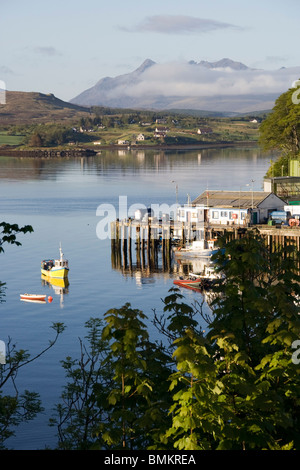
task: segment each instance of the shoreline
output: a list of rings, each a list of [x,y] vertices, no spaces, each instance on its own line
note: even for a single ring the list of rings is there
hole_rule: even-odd
[[[127,146],[128,145],[100,145],[97,150],[85,147],[73,148],[68,147],[59,149],[54,147],[50,148],[20,149],[10,146],[0,146],[0,156],[5,157],[18,157],[41,158],[54,158],[77,157],[86,157],[95,156],[103,150],[126,150],[130,151],[149,150],[159,150],[163,151],[174,150],[197,150],[218,148],[243,147],[258,147],[259,145],[257,141],[241,141],[239,142],[223,142],[203,143],[186,145],[166,144],[144,145],[140,144]]]

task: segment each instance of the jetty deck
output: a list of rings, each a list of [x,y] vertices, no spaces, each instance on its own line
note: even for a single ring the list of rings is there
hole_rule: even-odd
[[[257,225],[222,225],[203,223],[195,224],[173,221],[164,222],[152,220],[150,216],[148,221],[140,221],[133,219],[117,220],[111,223],[111,246],[112,266],[125,272],[132,272],[137,269],[146,276],[150,272],[173,272],[173,245],[184,246],[192,240],[218,238],[226,234],[229,240],[236,239],[246,236],[249,231],[255,230],[265,241],[270,251],[274,251],[280,246],[284,247],[293,244],[300,251],[300,227]],[[133,263],[133,249],[135,258]]]

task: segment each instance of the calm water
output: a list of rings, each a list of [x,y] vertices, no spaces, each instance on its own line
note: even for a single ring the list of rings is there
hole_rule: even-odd
[[[98,238],[96,232],[100,217],[95,214],[100,204],[112,204],[118,213],[120,196],[126,196],[128,205],[139,203],[148,206],[152,203],[173,205],[176,201],[176,185],[179,203],[186,203],[188,195],[193,199],[207,189],[246,190],[250,188],[252,179],[254,190],[261,190],[264,175],[268,168],[271,155],[266,155],[255,149],[219,149],[213,150],[170,152],[104,152],[99,156],[87,159],[53,160],[41,160],[0,157],[0,186],[1,220],[21,225],[32,224],[34,233],[19,237],[22,247],[7,246],[0,259],[1,274],[0,281],[6,282],[5,302],[0,305],[0,339],[6,342],[9,336],[19,349],[26,349],[33,355],[43,349],[52,337],[51,322],[64,322],[67,328],[54,348],[41,358],[21,370],[17,378],[20,390],[27,389],[40,393],[46,411],[32,422],[17,428],[16,438],[11,439],[7,445],[15,449],[42,449],[48,446],[53,448],[56,443],[55,430],[47,425],[54,404],[58,402],[65,376],[59,362],[68,355],[79,357],[79,339],[85,336],[84,323],[91,317],[101,317],[110,307],[119,307],[128,301],[148,315],[150,336],[155,337],[156,332],[152,324],[153,309],[162,310],[162,300],[172,286],[172,276],[165,273],[154,273],[144,279],[138,272],[129,277],[111,267],[110,240]],[[42,282],[40,274],[40,260],[57,256],[60,241],[70,265],[69,286],[63,295]],[[20,302],[19,295],[23,292],[44,293],[53,297],[53,302],[43,305]],[[197,294],[189,291],[184,293],[188,301],[192,301]]]

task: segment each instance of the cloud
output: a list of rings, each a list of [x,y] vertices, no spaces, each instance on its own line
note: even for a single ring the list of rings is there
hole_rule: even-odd
[[[254,65],[252,66],[261,68],[268,67],[268,68],[278,66],[283,66],[283,64],[289,60],[289,58],[286,54],[286,56],[280,55],[269,55],[271,56],[266,56],[263,60],[257,61],[252,64]]]
[[[279,94],[292,87],[293,82],[300,77],[300,67],[276,70],[272,71],[251,69],[241,70],[234,70],[228,67],[224,68],[210,69],[202,66],[185,63],[173,62],[175,63],[156,64],[147,69],[139,78],[137,83],[121,85],[111,91],[112,96],[116,97],[124,95],[135,97],[155,96],[168,97],[176,96],[179,97],[208,97],[225,96],[232,97],[250,95],[256,95]]]
[[[279,56],[273,55],[275,56],[267,56],[266,58],[266,62],[269,63],[277,63],[286,62],[288,60],[288,56]]]
[[[51,56],[57,56],[62,54],[55,48],[51,46],[48,46],[44,47],[40,46],[34,48],[34,52],[38,53],[39,54],[50,57]]]
[[[198,109],[225,112],[248,112],[261,110],[272,109],[275,101],[280,94],[293,87],[294,82],[300,79],[300,67],[284,68],[273,70],[266,70],[249,68],[239,62],[228,59],[223,59],[216,62],[202,61],[198,63],[194,61],[186,62],[179,61],[160,64],[152,62],[148,67],[140,67],[131,74],[127,74],[101,80],[96,85],[71,101],[79,104],[146,109]]]
[[[202,33],[206,33],[217,30],[224,29],[243,29],[232,24],[216,21],[218,20],[200,18],[181,15],[156,15],[147,17],[140,23],[131,28],[121,27],[120,29],[130,32],[152,32],[168,34],[179,34]]]

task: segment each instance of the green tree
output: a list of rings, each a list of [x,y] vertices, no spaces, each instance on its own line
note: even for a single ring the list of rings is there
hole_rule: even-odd
[[[33,232],[33,229],[31,225],[26,225],[22,227],[20,227],[16,224],[10,224],[6,222],[1,222],[0,225],[1,230],[0,237],[0,253],[4,252],[3,245],[6,243],[10,244],[14,244],[18,246],[22,245],[20,244],[22,243],[17,240],[17,234],[23,233],[24,234]]]
[[[160,449],[164,448],[171,449],[175,448],[182,450],[208,449],[209,447],[205,441],[205,416],[209,416],[208,409],[216,404],[211,401],[212,397],[210,390],[216,388],[216,376],[212,369],[214,361],[208,354],[206,348],[207,341],[204,336],[204,332],[197,318],[199,310],[185,303],[184,296],[174,287],[164,301],[164,313],[159,317],[155,315],[155,323],[157,327],[169,340],[169,346],[173,355],[173,372],[169,377],[169,415],[172,419],[172,424],[164,435],[156,448]],[[209,419],[209,432],[214,428]],[[203,417],[201,424],[199,428],[199,416]]]
[[[132,309],[130,304],[125,304],[122,308],[109,310],[105,315],[107,325],[103,330],[102,339],[109,340],[111,350],[104,362],[109,364],[113,374],[113,384],[108,396],[108,405],[107,412],[109,416],[109,423],[101,425],[99,430],[107,446],[118,449],[143,449],[154,444],[155,439],[160,435],[167,424],[166,415],[166,404],[165,399],[167,391],[167,378],[169,374],[168,361],[168,356],[164,355],[162,350],[149,341],[149,336],[144,321],[148,317],[137,309]]]
[[[242,239],[224,243],[225,254],[217,256],[217,264],[226,276],[219,289],[219,294],[213,304],[213,319],[205,338],[201,337],[191,328],[176,340],[177,348],[174,354],[178,370],[173,376],[172,386],[182,382],[182,390],[174,395],[173,416],[173,425],[166,435],[175,438],[175,446],[183,449],[244,449],[248,450],[299,449],[300,443],[299,401],[300,393],[299,369],[292,361],[292,343],[300,337],[299,307],[294,301],[300,293],[295,258],[299,256],[289,248],[283,252],[269,253],[263,241],[254,234]]]
[[[132,309],[129,303],[118,309],[112,309],[105,313],[105,323],[99,319],[91,319],[85,325],[89,330],[87,347],[80,341],[81,354],[78,360],[69,357],[62,363],[69,381],[62,394],[62,402],[55,407],[55,417],[51,419],[51,425],[57,425],[59,441],[58,448],[63,449],[143,449],[160,441],[161,435],[170,423],[170,419],[166,419],[168,408],[168,377],[170,372],[169,365],[170,358],[161,347],[150,342],[144,323],[146,316],[137,309]]]
[[[267,151],[274,150],[280,152],[280,161],[277,166],[273,165],[267,175],[280,176],[284,166],[284,175],[288,174],[288,159],[299,157],[300,151],[300,106],[294,98],[295,91],[297,92],[295,88],[292,88],[287,91],[278,97],[271,112],[261,124],[259,132],[259,141],[263,149]]]

